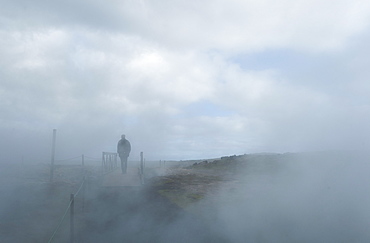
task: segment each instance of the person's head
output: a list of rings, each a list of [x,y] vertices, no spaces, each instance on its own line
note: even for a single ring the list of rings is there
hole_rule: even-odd
[[[121,137],[123,139],[125,139],[125,134],[122,134]]]

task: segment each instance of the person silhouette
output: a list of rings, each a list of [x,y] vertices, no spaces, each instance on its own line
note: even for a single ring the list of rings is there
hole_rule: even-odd
[[[121,134],[121,138],[118,142],[117,147],[117,152],[120,158],[121,162],[121,166],[122,174],[126,174],[127,172],[127,161],[131,150],[131,146],[130,142],[126,139],[124,133],[122,136]]]

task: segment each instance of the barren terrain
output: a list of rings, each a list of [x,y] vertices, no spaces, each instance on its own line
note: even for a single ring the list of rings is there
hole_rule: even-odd
[[[363,187],[368,188],[369,182],[363,168],[367,168],[367,157],[337,152],[331,153],[281,154],[251,154],[196,161],[175,161],[157,166],[146,166],[145,171],[145,185],[141,187],[101,187],[101,172],[98,166],[57,165],[53,183],[49,182],[50,169],[48,165],[4,165],[1,171],[0,242],[48,242],[54,233],[53,242],[66,242],[69,238],[69,214],[56,232],[55,232],[68,206],[71,193],[78,191],[85,176],[86,187],[80,191],[75,200],[75,242],[184,242],[245,242],[246,238],[253,242],[295,242],[302,237],[314,241],[321,237],[332,239],[368,239],[366,231],[359,232],[358,220],[363,213],[354,210],[367,209],[368,204],[360,203],[368,200],[365,193],[359,193]],[[342,222],[345,215],[350,215],[353,221],[346,221],[350,233],[346,234],[337,222]],[[329,224],[332,227],[318,234],[314,227],[326,228]],[[357,191],[352,190],[351,184],[356,187]],[[350,210],[348,205],[357,206]]]

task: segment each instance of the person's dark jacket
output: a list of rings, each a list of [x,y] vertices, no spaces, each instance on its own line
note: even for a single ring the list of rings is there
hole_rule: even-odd
[[[123,139],[119,140],[119,141],[117,145],[117,153],[118,153],[120,157],[124,156],[128,157],[131,150],[131,147],[130,142],[126,139]]]

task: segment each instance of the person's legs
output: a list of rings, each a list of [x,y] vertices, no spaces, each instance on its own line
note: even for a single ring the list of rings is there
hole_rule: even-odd
[[[127,159],[128,157],[123,155],[121,157],[120,155],[121,163],[121,169],[123,174],[127,173]]]
[[[127,172],[127,161],[128,157],[126,155],[124,158],[124,170],[126,174]]]
[[[122,174],[126,173],[125,172],[125,158],[124,160],[125,157],[124,156],[120,156],[121,164],[121,166]]]

